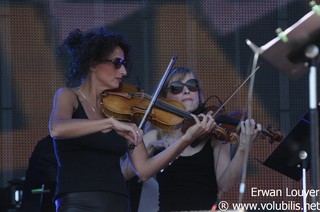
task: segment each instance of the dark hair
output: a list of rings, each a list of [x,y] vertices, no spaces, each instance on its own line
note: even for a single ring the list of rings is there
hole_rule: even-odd
[[[123,36],[117,33],[113,33],[109,32],[106,28],[102,27],[93,29],[87,32],[83,32],[79,29],[73,30],[65,40],[60,49],[65,49],[70,56],[72,60],[67,74],[66,73],[67,82],[67,86],[72,87],[78,86],[80,84],[84,77],[86,77],[89,72],[90,67],[97,64],[102,63],[109,58],[116,48],[116,47],[120,47],[124,52],[124,56],[127,63],[130,63],[129,52],[130,47],[126,41],[125,41]]]

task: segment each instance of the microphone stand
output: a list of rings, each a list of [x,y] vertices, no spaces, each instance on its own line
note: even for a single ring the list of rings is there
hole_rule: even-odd
[[[309,96],[310,118],[310,135],[311,151],[310,149],[311,155],[311,188],[315,190],[319,189],[318,183],[319,177],[319,126],[317,100],[317,70],[316,66],[319,53],[319,49],[317,45],[312,44],[307,46],[305,50],[305,55],[310,61],[309,84]],[[313,204],[317,205],[317,198],[314,194],[311,198]]]
[[[307,200],[306,191],[307,193],[306,184],[306,172],[308,161],[307,162],[307,157],[308,155],[306,151],[302,150],[301,152],[300,150],[299,157],[302,161],[302,184],[303,200],[303,212],[307,212]]]
[[[320,28],[320,7],[315,1],[311,1],[310,4],[312,10],[291,26],[284,31],[280,29],[276,30],[278,36],[259,48],[254,46],[262,57],[263,58],[271,63],[276,68],[288,74],[292,79],[296,79],[309,70],[309,105],[310,111],[309,115],[310,119],[310,151],[311,157],[309,160],[311,164],[311,189],[318,190],[319,186],[318,182],[319,178],[319,123],[317,95],[317,59],[319,59],[319,46]],[[314,205],[318,205],[316,194],[311,196],[313,206]]]
[[[249,44],[248,40],[247,43],[250,46],[254,52],[254,56],[253,61],[251,73],[252,77],[250,80],[250,82],[248,94],[248,120],[251,120],[252,116],[252,102],[253,88],[254,84],[255,74],[254,74],[256,69],[259,56],[259,52],[254,48],[252,48],[253,46]],[[249,154],[250,142],[251,141],[246,141],[247,144],[245,152],[245,156],[243,166],[243,168],[241,180],[239,191],[239,203],[242,203],[246,184],[245,185],[247,171]],[[251,124],[251,122],[248,123]]]

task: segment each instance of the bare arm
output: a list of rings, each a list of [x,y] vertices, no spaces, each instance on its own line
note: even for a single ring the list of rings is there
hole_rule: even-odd
[[[129,155],[131,161],[139,178],[143,181],[148,179],[160,170],[164,168],[171,162],[190,144],[195,140],[195,138],[199,137],[212,131],[215,124],[214,120],[211,115],[202,115],[203,118],[201,122],[195,115],[196,124],[189,128],[183,136],[179,138],[166,149],[160,153],[153,157],[149,158],[145,144],[137,146],[135,150],[131,153]],[[148,145],[147,141],[146,143],[147,147]]]
[[[72,89],[68,88],[61,88],[56,91],[54,99],[52,111],[49,122],[49,129],[50,133],[53,138],[57,138],[64,139],[78,137],[101,131],[106,131],[114,129],[132,142],[137,143],[140,138],[136,132],[138,129],[135,124],[130,123],[126,123],[120,122],[112,118],[105,118],[93,120],[89,119],[73,119],[72,115],[78,106],[78,102],[77,97],[75,93]]]
[[[145,145],[147,150],[148,154],[149,157],[153,155],[156,149],[150,144],[152,140],[157,140],[157,131],[158,130],[154,129],[144,134],[143,139]],[[127,154],[126,160],[121,161],[121,170],[125,178],[125,180],[128,180],[135,176],[136,174],[133,169],[131,165]]]
[[[240,143],[239,147],[235,155],[231,161],[230,156],[230,144],[224,144],[220,141],[216,139],[214,146],[215,168],[218,186],[221,191],[226,192],[239,180],[242,170],[245,157],[246,151],[248,151],[251,144],[255,139],[261,129],[261,125],[257,123],[257,129],[255,129],[255,123],[252,119],[251,123],[251,127],[249,127],[249,122],[247,119],[245,123],[241,124]]]
[[[78,103],[76,95],[71,89],[67,88],[60,88],[55,94],[52,111],[50,118],[49,124],[49,128],[51,136],[55,138],[68,138],[77,137],[104,130],[112,127],[110,120],[106,119],[95,120],[83,119],[72,119],[72,115],[75,110],[78,106]]]

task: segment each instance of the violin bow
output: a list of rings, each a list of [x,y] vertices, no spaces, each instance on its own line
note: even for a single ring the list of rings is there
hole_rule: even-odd
[[[219,112],[229,101],[239,90],[255,73],[260,67],[261,66],[257,66],[251,73],[238,87],[226,100],[222,103],[213,115],[213,117],[217,115]]]
[[[173,66],[177,59],[177,56],[173,56],[171,59],[167,68],[155,91],[148,107],[139,125],[139,128],[142,129],[145,124],[150,113],[157,100],[161,90],[162,89],[164,84],[170,73]],[[134,149],[136,145],[132,144],[129,145],[129,150],[132,152]]]

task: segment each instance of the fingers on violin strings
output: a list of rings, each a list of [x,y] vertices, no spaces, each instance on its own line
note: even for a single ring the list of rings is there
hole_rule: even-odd
[[[137,136],[137,140],[136,144],[140,144],[139,143],[141,140],[143,136],[143,131],[139,128],[137,128],[136,132]]]
[[[212,117],[213,113],[214,112],[210,111],[206,114],[209,118],[210,119],[214,119],[214,118],[213,115]]]
[[[138,127],[136,131],[137,135],[141,136],[142,134],[143,136],[143,130],[142,130],[139,128]]]
[[[245,119],[245,126],[246,130],[248,133],[251,132],[251,120],[247,119],[246,121]]]
[[[207,115],[208,115],[212,116],[213,112],[211,109],[208,113],[207,111]]]
[[[136,134],[135,145],[137,145],[139,141],[139,136],[140,138],[139,133],[139,131],[137,129],[135,133]]]
[[[208,121],[208,116],[202,113],[198,115],[203,119],[201,119],[201,123],[202,123],[206,124]]]
[[[260,131],[262,130],[262,125],[260,124],[256,124],[257,126],[257,130]]]
[[[204,115],[203,113],[203,118],[201,122],[201,123],[203,130],[208,131],[210,129],[212,122],[210,122],[210,119],[208,115]]]
[[[255,128],[256,123],[255,123],[254,119],[250,119],[250,123],[252,127],[253,125]]]
[[[255,119],[250,119],[249,121],[248,118],[245,122],[245,124],[246,132],[251,134],[256,132],[257,131],[256,124],[254,120]]]
[[[255,125],[255,123],[253,119],[248,120],[250,119],[246,119],[245,122],[244,122],[246,127],[251,127],[249,126]]]
[[[191,115],[194,119],[196,123],[196,124],[200,124],[200,120],[199,119],[196,115],[192,114]],[[201,115],[202,114],[198,115],[201,116]]]
[[[250,126],[252,134],[253,133],[258,133],[260,131],[259,128],[259,127],[253,119],[250,120],[251,125]],[[261,129],[261,124],[260,127]]]
[[[139,129],[138,129],[137,133],[138,131],[138,136],[139,136],[137,145],[141,143],[142,142],[143,134],[143,130]]]
[[[134,143],[135,145],[138,141],[139,134],[137,133],[139,133],[137,129],[133,128],[131,131],[132,135],[133,135]]]
[[[208,115],[208,123],[207,124],[209,129],[214,129],[216,126],[217,125],[214,119],[211,115]]]
[[[245,132],[246,128],[245,125],[245,121],[242,121],[240,122],[241,132]]]

